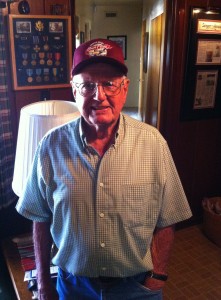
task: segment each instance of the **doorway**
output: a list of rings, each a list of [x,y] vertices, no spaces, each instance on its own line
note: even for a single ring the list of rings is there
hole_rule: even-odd
[[[86,33],[86,29],[90,31],[89,37],[92,38],[126,37],[126,50],[125,63],[129,69],[128,76],[130,79],[130,84],[125,108],[136,109],[138,112],[139,92],[140,66],[141,38],[142,16],[142,0],[106,1],[95,1],[93,6],[88,3],[83,6],[80,0],[76,0],[76,9],[78,28],[78,36],[80,37]],[[90,25],[85,27],[85,24],[89,24]]]
[[[164,13],[151,20],[150,30],[149,49],[149,55],[147,71],[147,87],[146,100],[145,98],[146,105],[145,122],[159,128],[160,113],[161,97],[162,73],[162,67],[163,45],[164,17]]]

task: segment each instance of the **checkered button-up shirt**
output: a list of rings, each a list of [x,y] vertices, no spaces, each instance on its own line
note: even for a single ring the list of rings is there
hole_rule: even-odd
[[[32,171],[30,175],[24,192],[17,205],[17,209],[23,216],[38,222],[51,222],[51,233],[58,250],[52,262],[71,274],[91,277],[104,276],[120,277],[129,276],[152,269],[152,264],[150,248],[154,227],[164,227],[189,218],[191,213],[171,155],[166,142],[156,129],[148,125],[133,119],[125,115],[121,115],[119,127],[114,144],[110,147],[102,158],[86,142],[81,130],[81,118],[52,131],[44,137],[37,151]]]

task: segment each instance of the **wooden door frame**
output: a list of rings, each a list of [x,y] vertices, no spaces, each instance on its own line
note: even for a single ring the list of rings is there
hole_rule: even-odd
[[[165,23],[164,11],[150,20],[151,24],[149,34],[150,32],[149,41],[149,57],[147,79],[147,86],[146,105],[145,118],[145,122],[154,126],[158,127],[160,119],[161,94],[162,75],[163,57],[163,53],[164,49],[163,45],[164,37],[164,21]]]

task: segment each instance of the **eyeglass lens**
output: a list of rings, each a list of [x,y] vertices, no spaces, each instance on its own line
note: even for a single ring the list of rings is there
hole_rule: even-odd
[[[96,93],[98,86],[102,86],[103,90],[106,95],[110,95],[113,96],[118,94],[119,92],[120,94],[121,87],[123,84],[124,79],[120,84],[115,83],[110,81],[99,83],[100,84],[93,82],[87,82],[79,84],[75,83],[76,87],[79,89],[79,93],[83,96],[90,96]]]

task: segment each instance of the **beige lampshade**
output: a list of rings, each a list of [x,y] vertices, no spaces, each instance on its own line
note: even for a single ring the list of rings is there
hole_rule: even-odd
[[[30,167],[32,164],[35,152],[40,141],[45,134],[51,129],[66,123],[77,118],[80,114],[74,102],[65,101],[61,100],[52,100],[48,101],[42,101],[38,102],[25,106],[21,109],[17,141],[15,161],[14,172],[12,184],[12,188],[16,195],[21,196],[24,186],[26,182]]]

